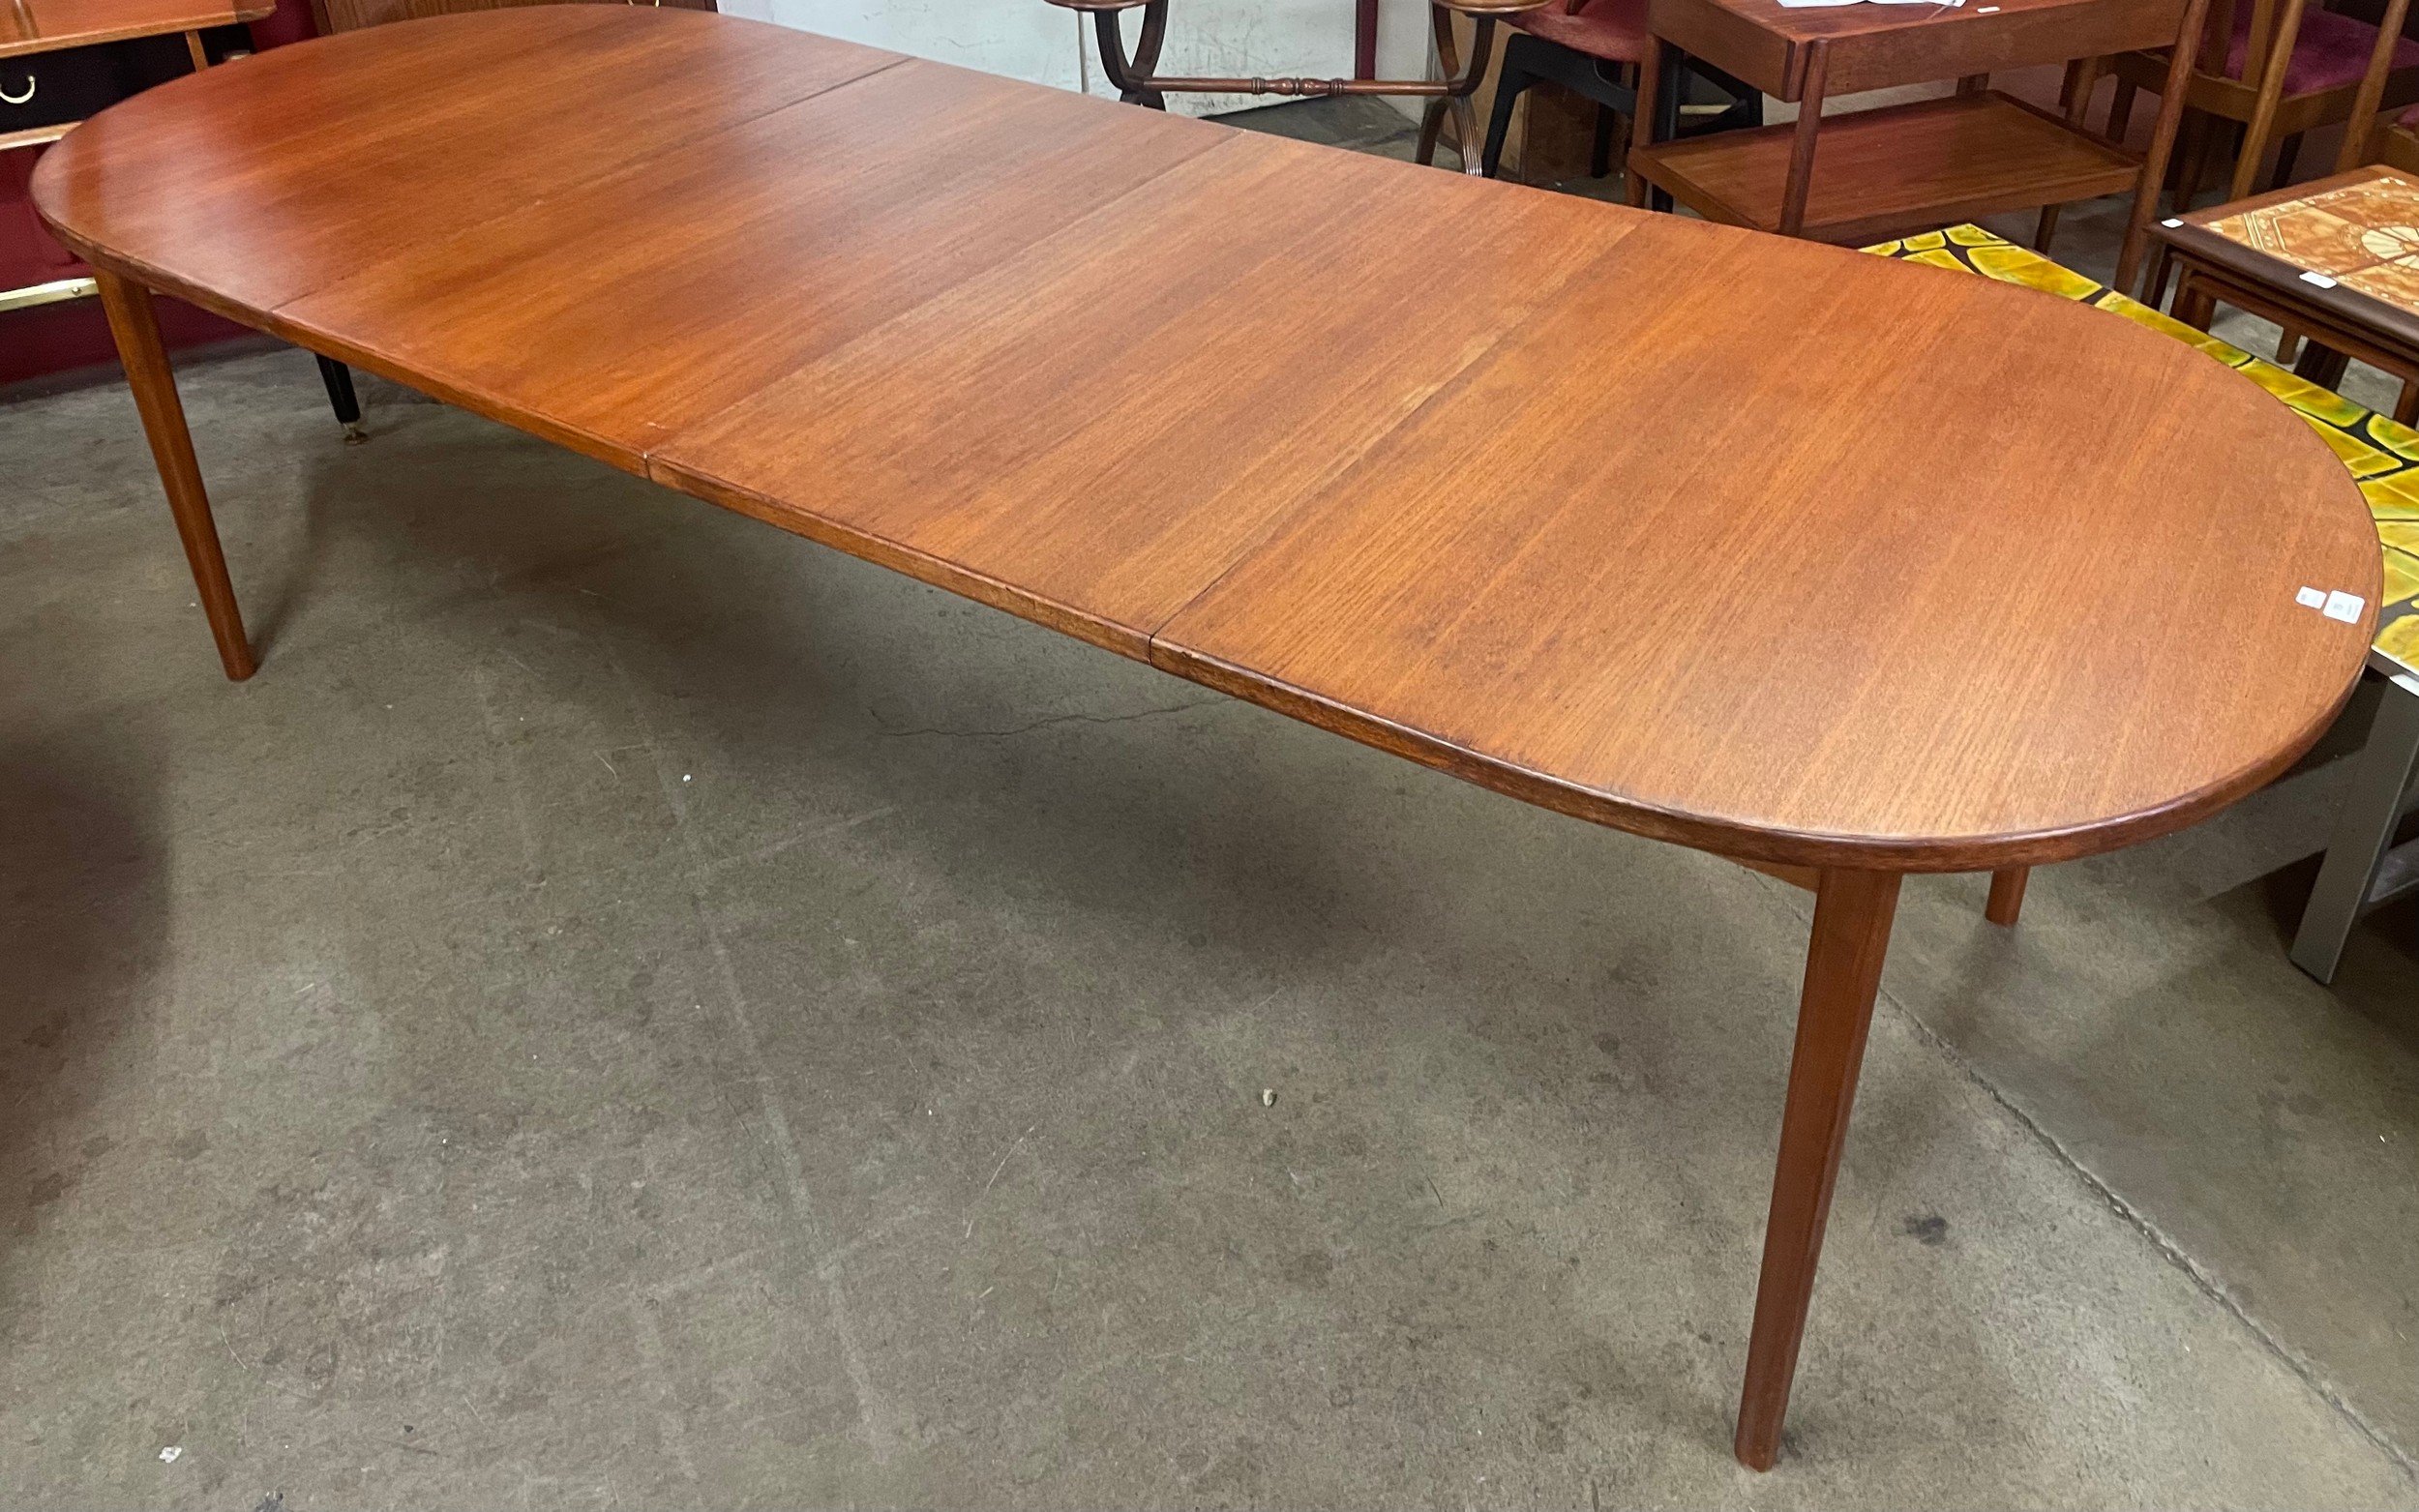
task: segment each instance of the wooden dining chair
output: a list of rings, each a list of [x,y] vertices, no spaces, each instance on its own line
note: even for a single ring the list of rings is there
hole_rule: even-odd
[[[2335,170],[2343,172],[2377,162],[2419,175],[2419,106],[2403,107],[2398,104],[2387,118],[2379,113],[2387,108],[2386,95],[2410,0],[2388,0],[2379,24],[2379,30],[2347,122]]]
[[[2419,103],[2419,44],[2400,36],[2401,6],[2392,7],[2394,18],[2382,27],[2299,0],[2211,0],[2199,51],[2187,88],[2185,136],[2175,182],[2175,207],[2187,209],[2204,180],[2225,122],[2241,127],[2241,141],[2226,200],[2252,194],[2272,147],[2278,147],[2275,183],[2290,178],[2301,133],[2321,125],[2372,118],[2377,110]],[[2161,91],[2167,60],[2153,53],[2131,53],[2112,62],[2117,80],[2106,134],[2123,139],[2137,90]],[[2373,58],[2377,61],[2375,103],[2360,108]]]
[[[2371,48],[2349,106],[2335,171],[2347,172],[2382,159],[2392,165],[2419,174],[2419,107],[2391,112],[2390,124],[2380,115],[2399,60],[2411,45],[2402,35],[2411,0],[2388,0],[2377,26],[2372,29]],[[2340,389],[2347,363],[2346,355],[2313,341],[2311,332],[2283,317],[2285,311],[2273,308],[2261,311],[2282,326],[2275,362],[2293,365],[2296,374],[2329,389]],[[2179,286],[2174,314],[2205,331],[2214,315],[2214,304],[2204,296],[2192,299]],[[2165,304],[2170,269],[2169,249],[2162,243],[2148,282],[2148,301],[2154,309]],[[2419,420],[2419,379],[2405,380],[2393,414],[2397,424],[2409,425]],[[2289,169],[2289,159],[2281,163],[2277,178],[2282,183]],[[2236,183],[2242,183],[2242,168],[2238,163]],[[2186,193],[2179,188],[2179,209]]]
[[[1647,54],[1646,0],[1555,0],[1549,5],[1503,18],[1509,31],[1501,66],[1482,158],[1483,176],[1496,178],[1514,105],[1523,93],[1542,82],[1557,83],[1598,105],[1590,173],[1600,179],[1608,174],[1617,141],[1636,114],[1638,72]],[[1662,93],[1669,118],[1657,135],[1663,138],[1762,124],[1762,95],[1709,65],[1690,60],[1688,70],[1729,96],[1729,104],[1708,119],[1681,124],[1682,91],[1676,88]]]

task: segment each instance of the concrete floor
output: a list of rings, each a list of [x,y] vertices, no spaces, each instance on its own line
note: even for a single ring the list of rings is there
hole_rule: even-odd
[[[186,366],[185,396],[265,667],[245,687],[222,681],[131,407],[114,382],[0,404],[0,1504],[238,1507],[593,1505],[2419,1505],[2419,909],[2370,920],[2332,991],[2283,957],[2357,728],[2268,791],[2188,834],[2038,875],[2021,929],[1984,924],[1980,878],[1920,878],[1903,902],[1780,1468],[1755,1477],[1727,1455],[1809,900],[1730,864],[1538,813],[867,567],[386,386],[368,382],[370,444],[340,446],[307,356],[261,348]]]

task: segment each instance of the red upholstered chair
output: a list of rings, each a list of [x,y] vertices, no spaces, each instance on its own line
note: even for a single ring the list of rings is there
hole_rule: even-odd
[[[1543,7],[1501,17],[1509,32],[1481,161],[1485,177],[1496,177],[1513,105],[1521,94],[1540,81],[1558,83],[1598,104],[1591,172],[1600,178],[1609,172],[1618,121],[1634,118],[1639,67],[1647,51],[1646,0],[1555,0]],[[1707,64],[1683,59],[1677,48],[1666,47],[1665,58],[1716,85],[1730,97],[1730,104],[1712,118],[1681,125],[1682,89],[1671,79],[1657,94],[1666,105],[1660,137],[1761,124],[1761,94]]]
[[[2239,123],[2243,134],[2227,200],[2251,194],[2271,146],[2282,139],[2275,180],[2289,178],[2300,133],[2312,128],[2419,102],[2419,44],[2399,36],[2400,6],[2387,29],[2298,0],[2211,0],[2208,25],[2189,92],[2175,203],[2187,207],[2205,175],[2221,122]],[[2165,57],[2132,52],[2115,60],[2116,88],[2108,134],[2122,137],[2137,89],[2158,90],[2164,78]],[[2381,92],[2362,112],[2358,98],[2374,58],[2380,63]],[[2390,45],[2380,57],[2379,43],[2390,36]]]

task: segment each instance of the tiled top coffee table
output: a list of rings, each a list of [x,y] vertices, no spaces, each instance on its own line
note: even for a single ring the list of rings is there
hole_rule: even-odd
[[[2419,418],[2419,180],[2392,166],[2374,165],[2167,221],[2153,230],[2181,273],[2173,310],[2183,322],[2205,330],[2217,303],[2234,306],[2307,336],[2335,356],[2304,363],[2303,373],[2326,382],[2340,375],[2341,357],[2356,358],[2404,378],[2405,386],[2396,418],[2406,423]]]

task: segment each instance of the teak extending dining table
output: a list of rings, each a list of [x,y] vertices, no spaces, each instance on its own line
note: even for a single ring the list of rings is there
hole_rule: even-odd
[[[687,492],[1219,690],[1560,813],[1819,878],[1735,1446],[1758,1469],[1773,1464],[1902,874],[2017,867],[2099,852],[2188,825],[2278,774],[2328,725],[2367,653],[2381,570],[2372,519],[2343,467],[2298,417],[2186,345],[2043,294],[1836,250],[1239,133],[706,13],[588,6],[514,9],[408,22],[283,48],[151,91],[82,125],[39,165],[39,210],[98,270],[132,384],[227,674],[254,668],[149,300],[161,290]]]

